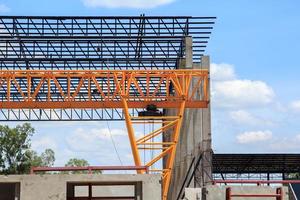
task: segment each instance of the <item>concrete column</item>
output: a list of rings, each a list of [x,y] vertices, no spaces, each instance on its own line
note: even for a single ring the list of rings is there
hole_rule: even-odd
[[[212,179],[212,158],[211,135],[211,118],[210,103],[207,108],[201,109],[186,109],[180,135],[180,139],[177,148],[174,167],[172,173],[172,177],[169,194],[169,199],[172,200],[176,199],[187,173],[189,168],[192,163],[193,158],[197,159],[202,154],[202,158],[200,164],[196,166],[196,160],[191,171],[196,170],[189,187],[202,187],[211,183]],[[186,47],[186,58],[182,62],[181,68],[185,68],[185,66],[192,64],[193,69],[210,69],[210,62],[208,56],[202,56],[202,63],[192,63],[192,58],[192,53],[189,47]],[[174,115],[175,113],[173,109],[168,109],[164,111],[166,115]],[[165,133],[164,140],[168,141],[169,137],[169,133]],[[186,40],[188,44],[192,44],[191,38],[187,38]],[[196,94],[197,98],[201,97],[202,93]],[[198,80],[193,80],[192,84],[196,84]]]
[[[190,36],[185,38],[185,64],[184,68],[189,69],[191,69],[193,66],[193,43],[192,36],[191,38]]]
[[[194,111],[190,110],[186,110],[184,116],[183,124],[182,124],[179,142],[177,145],[177,150],[175,159],[174,168],[172,172],[172,176],[170,188],[169,193],[169,200],[173,200],[177,198],[177,195],[180,189],[185,176],[192,159],[192,153],[194,146],[189,144],[193,143],[192,116],[193,115],[189,113]],[[193,64],[193,60],[192,37],[185,37],[185,57],[179,61],[179,69],[192,69]],[[177,111],[174,109],[165,109],[165,115],[176,115]],[[165,132],[163,140],[168,142],[170,137],[170,132]]]
[[[203,109],[199,112],[197,112],[197,115],[202,115],[195,118],[201,118],[202,123],[201,127],[202,131],[202,136],[201,140],[197,140],[200,141],[198,152],[196,155],[199,154],[198,155],[202,153],[202,159],[199,166],[194,166],[198,169],[196,169],[195,178],[195,187],[202,187],[208,185],[212,183],[212,151],[211,124],[211,113],[210,102],[207,109]],[[206,69],[210,70],[210,60],[209,56],[202,56],[200,65],[197,66],[201,68],[202,69]],[[210,85],[209,86],[209,98],[210,96]],[[198,126],[196,123],[194,125]],[[210,84],[210,80],[209,83]]]
[[[172,176],[169,194],[169,200],[173,200],[176,199],[182,185],[187,174],[189,167],[192,163],[193,157],[197,158],[202,153],[205,161],[202,161],[199,166],[193,166],[192,170],[197,167],[197,172],[193,178],[190,187],[198,187],[210,182],[211,174],[211,144],[210,107],[203,109],[186,109],[182,126],[179,142],[177,148],[176,156]],[[179,69],[209,69],[209,57],[205,55],[202,59],[202,63],[193,63],[192,37],[185,37],[185,57],[179,63]],[[175,110],[173,109],[165,109],[165,115],[175,115]],[[167,131],[164,135],[164,141],[168,141],[170,136]],[[199,99],[201,94],[200,93],[196,95]],[[196,84],[196,80],[192,84]]]

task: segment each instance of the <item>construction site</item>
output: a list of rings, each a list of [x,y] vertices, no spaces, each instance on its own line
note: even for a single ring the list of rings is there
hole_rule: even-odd
[[[168,16],[94,16],[0,16],[0,120],[4,123],[10,121],[20,122],[27,121],[108,121],[113,126],[114,122],[121,121],[126,125],[133,161],[132,166],[42,167],[31,168],[31,174],[21,175],[0,175],[0,200],[162,200],[233,200],[237,199],[274,200],[297,200],[300,194],[300,180],[289,178],[289,174],[300,174],[300,154],[272,154],[214,153],[212,146],[213,133],[211,127],[211,98],[210,57],[205,51],[217,20],[216,17]],[[138,127],[151,127],[147,133],[141,136],[136,134]],[[67,171],[84,171],[87,173],[75,174],[60,173]],[[102,174],[92,173],[96,170],[102,170]],[[123,170],[126,174],[116,173]]]

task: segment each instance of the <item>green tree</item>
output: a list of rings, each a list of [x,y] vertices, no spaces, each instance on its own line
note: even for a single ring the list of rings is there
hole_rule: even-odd
[[[72,158],[64,165],[67,167],[84,167],[89,166],[88,160],[87,162],[85,159]],[[72,172],[72,174],[84,174],[89,172],[86,171],[76,171]],[[97,171],[93,171],[93,173],[97,174],[101,174],[102,173],[101,170],[95,170]]]
[[[41,155],[42,162],[42,166],[45,166],[50,167],[54,165],[55,159],[55,152],[51,149],[46,149]]]
[[[22,125],[17,125],[16,127],[12,128],[6,125],[0,125],[0,174],[25,174],[30,172],[31,167],[40,166],[53,166],[55,161],[55,155],[54,151],[50,149],[46,149],[40,156],[35,151],[31,150],[31,137],[35,132],[33,127],[29,123],[25,123]]]
[[[32,167],[39,167],[37,166],[44,167],[50,167],[54,165],[55,159],[55,152],[51,149],[47,149],[40,155],[38,155],[36,151],[31,150],[27,152],[28,154],[30,165]]]
[[[67,167],[82,167],[89,166],[88,160],[87,162],[85,159],[83,159],[72,158],[64,165]]]
[[[30,142],[30,138],[34,133],[34,129],[29,123],[25,123],[22,125],[17,125],[16,127],[12,128],[6,125],[0,125],[0,174],[22,174],[27,172],[30,167],[30,159],[28,156],[28,152],[31,146]]]

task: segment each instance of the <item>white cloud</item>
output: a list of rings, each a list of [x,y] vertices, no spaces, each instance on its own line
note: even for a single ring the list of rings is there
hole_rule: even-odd
[[[220,104],[216,104],[226,107],[231,107],[242,106],[240,107],[251,106],[265,105],[271,103],[275,95],[271,87],[265,83],[261,81],[243,80],[233,80],[231,81],[218,82],[214,84],[213,92],[215,96],[212,97]]]
[[[118,129],[112,129],[111,132],[106,128],[96,129],[98,128],[87,129],[77,128],[71,136],[66,138],[66,141],[70,148],[75,151],[81,151],[86,152],[93,151],[97,151],[101,150],[104,146],[108,144],[111,145],[111,143],[109,140],[111,136],[110,135],[110,134],[116,139],[121,136],[127,136],[127,132],[126,130]],[[125,139],[127,142],[127,137],[123,137]]]
[[[117,153],[114,148],[113,142],[111,140],[109,130],[106,128],[89,128],[85,127],[75,129],[73,133],[65,137],[66,147],[58,158],[58,162],[61,164],[66,162],[66,160],[73,157],[84,158],[90,162],[90,164],[105,165],[119,165],[121,164],[118,158]],[[132,165],[132,159],[127,159],[125,155],[130,154],[131,151],[126,129],[118,128],[111,128],[111,135],[113,135],[113,140],[119,155],[124,165]]]
[[[211,77],[213,81],[219,81],[232,80],[236,78],[236,74],[235,74],[233,65],[228,64],[224,63],[218,64],[212,63],[211,65],[210,74],[211,72]]]
[[[261,125],[265,126],[268,125],[270,126],[275,124],[272,121],[258,117],[249,112],[245,110],[236,110],[229,112],[229,114],[230,118],[235,122],[239,124],[255,126],[259,126]]]
[[[300,110],[300,100],[295,100],[297,101],[293,101],[290,105],[291,109],[293,109],[293,111],[299,112]]]
[[[266,131],[255,131],[245,132],[238,135],[237,136],[236,138],[238,143],[243,144],[251,143],[260,142],[264,141],[269,140],[272,138],[272,132],[268,130],[264,130]]]
[[[238,111],[233,111],[229,113],[231,118],[232,119],[236,122],[244,124],[252,123],[255,122],[255,123],[259,120],[253,116],[253,115],[248,112],[244,110],[236,110]]]
[[[270,145],[270,149],[273,151],[282,153],[283,152],[299,152],[300,149],[299,144],[300,138],[300,134],[298,135],[297,135],[293,138],[294,137],[288,138],[286,137],[282,138],[278,138],[271,143]]]
[[[212,97],[216,107],[222,107],[229,108],[246,107],[259,106],[268,104],[272,102],[275,95],[271,87],[264,82],[260,81],[244,80],[233,80],[231,81],[222,81],[213,83],[212,92]]]
[[[46,137],[42,137],[35,139],[32,140],[32,148],[37,151],[43,151],[48,148],[53,149],[55,151],[57,149],[57,145],[55,141],[51,138],[47,136]]]
[[[272,102],[275,96],[273,89],[263,81],[256,80],[238,79],[236,76],[233,65],[222,63],[220,64],[212,64],[212,96],[213,106],[217,107],[228,108],[241,108],[257,106],[264,106]]]
[[[85,6],[90,7],[97,7],[116,8],[154,8],[159,6],[168,4],[173,2],[176,0],[83,0]]]
[[[10,12],[10,8],[4,4],[0,4],[0,13],[5,13]]]

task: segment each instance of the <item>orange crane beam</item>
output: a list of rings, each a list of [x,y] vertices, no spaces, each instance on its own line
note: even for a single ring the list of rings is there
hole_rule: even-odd
[[[105,104],[104,105],[102,101],[90,101],[76,102],[78,101],[68,102],[59,101],[51,102],[52,101],[39,102],[33,101],[29,102],[25,101],[17,102],[2,102],[4,101],[0,102],[0,109],[20,109],[24,108],[39,109],[53,109],[57,108],[72,109],[81,109],[88,108],[92,109],[97,108],[101,109],[102,108],[123,108],[123,106],[122,102],[105,102]],[[147,105],[152,104],[156,105],[159,108],[176,108],[179,106],[179,102],[163,102],[151,101],[137,102],[132,101],[128,102],[128,108],[146,108]],[[194,102],[190,102],[186,103],[186,107],[189,108],[203,108],[207,107],[208,103],[207,101],[196,101]]]
[[[206,107],[208,102],[207,91],[208,71],[204,70],[159,70],[153,71],[149,70],[141,71],[119,71],[73,70],[59,71],[43,70],[39,71],[35,70],[18,70],[14,71],[8,70],[2,70],[0,73],[0,93],[4,94],[0,100],[0,106],[2,109],[33,108],[49,109],[54,108],[123,108],[122,98],[126,98],[128,104],[128,108],[144,108],[150,104],[154,104],[160,108],[175,108],[179,106],[181,101],[185,98],[187,108],[197,108]],[[196,84],[188,94],[184,94],[184,87],[191,83],[191,78],[198,79]],[[197,90],[202,90],[203,94],[202,99],[195,99],[194,97]],[[173,90],[170,90],[171,85]],[[34,81],[35,85],[31,82]]]

